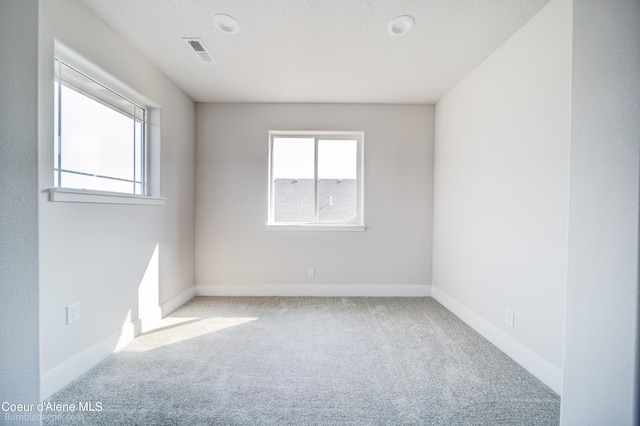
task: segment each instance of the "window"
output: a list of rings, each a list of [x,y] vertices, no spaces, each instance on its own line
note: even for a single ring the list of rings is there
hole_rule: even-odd
[[[147,175],[147,110],[59,59],[55,59],[55,107],[54,184],[56,188],[69,188],[113,192],[138,195],[148,195]]]
[[[273,131],[269,133],[269,200],[268,225],[279,226],[290,226],[290,229],[301,229],[304,225],[313,228],[363,230],[362,175],[363,142],[364,136],[362,132],[295,132]]]

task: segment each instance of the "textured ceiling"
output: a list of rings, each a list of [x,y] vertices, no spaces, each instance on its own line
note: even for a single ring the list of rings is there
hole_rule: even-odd
[[[310,102],[365,103],[434,103],[478,65],[543,7],[550,0],[107,0],[81,0],[197,102]],[[414,30],[401,37],[389,36],[387,26],[391,19],[407,13],[415,18]],[[184,41],[183,37],[201,37],[217,61],[216,65],[201,62]],[[240,25],[240,33],[233,35],[225,34],[213,26],[212,17],[218,13],[226,13],[236,18]]]

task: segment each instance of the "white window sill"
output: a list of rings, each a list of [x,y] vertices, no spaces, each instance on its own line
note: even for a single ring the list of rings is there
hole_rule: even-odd
[[[165,205],[166,198],[130,194],[88,190],[65,188],[49,188],[49,200],[56,202],[90,203],[105,204],[151,205]]]
[[[334,231],[343,232],[361,232],[366,230],[366,225],[344,224],[267,224],[265,228],[269,231],[313,231],[336,232]]]

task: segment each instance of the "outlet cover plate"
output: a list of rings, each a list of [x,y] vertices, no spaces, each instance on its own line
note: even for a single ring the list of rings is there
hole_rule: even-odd
[[[506,310],[505,313],[505,321],[506,325],[512,328],[514,328],[514,312],[510,310]]]
[[[66,308],[67,324],[70,324],[80,319],[80,310],[79,303],[74,303],[76,304],[68,305]]]

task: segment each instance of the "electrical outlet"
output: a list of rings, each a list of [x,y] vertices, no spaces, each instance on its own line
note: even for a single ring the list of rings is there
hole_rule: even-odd
[[[79,303],[74,303],[76,304],[69,305],[66,307],[67,321],[67,325],[72,323],[80,319],[80,310]]]
[[[308,278],[313,279],[315,278],[315,269],[311,268],[312,269],[308,269]]]
[[[512,328],[514,328],[514,312],[510,310],[506,310],[505,313],[505,321],[506,325]]]

